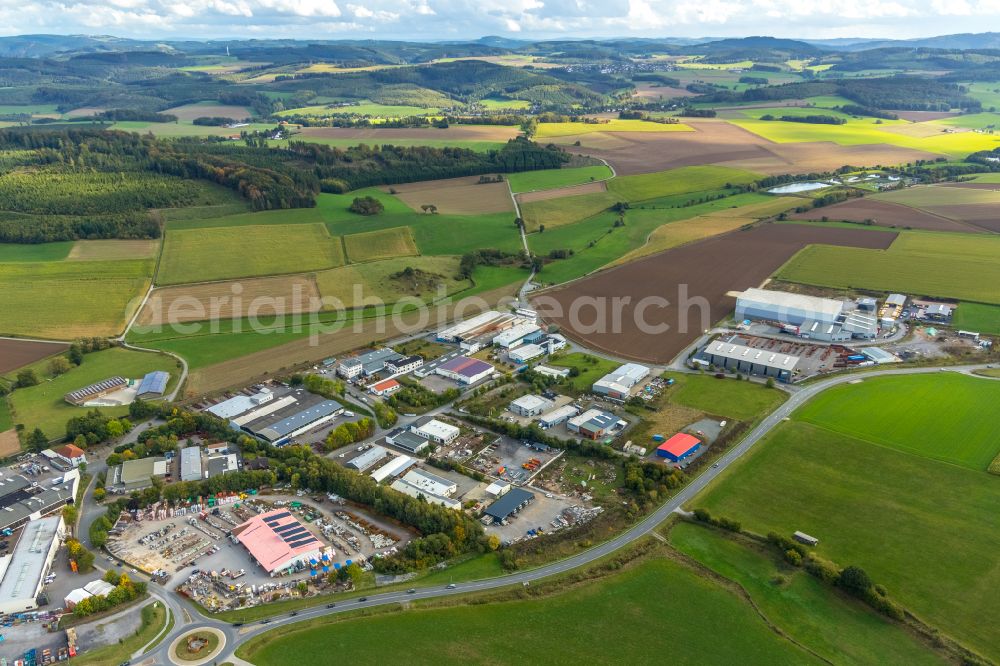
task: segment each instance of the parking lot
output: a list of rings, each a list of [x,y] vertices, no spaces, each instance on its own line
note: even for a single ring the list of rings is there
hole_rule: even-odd
[[[601,511],[572,498],[548,492],[535,486],[526,488],[535,495],[534,500],[516,514],[509,517],[506,525],[496,524],[486,526],[486,531],[499,537],[502,543],[509,544],[564,529],[570,525],[588,520]]]

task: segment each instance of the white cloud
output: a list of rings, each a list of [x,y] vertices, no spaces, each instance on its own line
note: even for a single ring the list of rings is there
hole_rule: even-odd
[[[356,0],[340,6],[335,0],[0,0],[0,34],[105,32],[132,37],[163,39],[173,36],[238,37],[249,34],[259,37],[337,38],[361,31],[372,37],[413,39],[474,38],[487,34],[516,34],[531,38],[611,36],[735,36],[761,34],[795,38],[816,38],[832,36],[907,37],[987,30],[1000,19],[1000,0],[373,0]]]

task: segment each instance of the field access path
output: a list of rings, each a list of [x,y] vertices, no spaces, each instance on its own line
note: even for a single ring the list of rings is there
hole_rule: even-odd
[[[169,655],[169,647],[177,637],[196,629],[211,628],[221,630],[226,638],[224,649],[215,657],[218,662],[247,663],[234,658],[233,651],[241,643],[268,630],[286,627],[300,621],[385,605],[489,591],[513,585],[524,585],[588,565],[650,534],[673,512],[683,512],[683,507],[797,409],[823,391],[846,383],[861,382],[874,377],[909,375],[948,371],[969,374],[974,370],[987,368],[986,364],[975,365],[877,370],[860,374],[849,374],[833,377],[805,386],[798,387],[785,402],[763,420],[743,439],[647,517],[613,539],[571,557],[530,570],[497,577],[458,584],[453,590],[441,585],[431,588],[417,588],[413,594],[402,591],[373,594],[363,599],[345,599],[332,608],[323,606],[299,611],[295,616],[284,614],[245,626],[237,627],[213,618],[200,616],[193,618],[191,622],[178,625],[143,659],[142,664],[177,664]],[[164,590],[164,594],[173,597],[168,605],[173,609],[182,603],[172,590]]]

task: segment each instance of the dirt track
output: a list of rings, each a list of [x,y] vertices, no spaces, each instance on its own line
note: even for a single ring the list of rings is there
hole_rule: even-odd
[[[867,198],[860,198],[791,215],[794,220],[820,220],[825,217],[829,220],[840,221],[863,222],[868,219],[875,220],[878,226],[908,227],[916,229],[973,233],[980,233],[980,230],[941,216],[899,204]]]
[[[68,345],[52,343],[9,339],[0,339],[0,374],[9,372],[13,370],[68,349]]]
[[[534,305],[547,321],[558,324],[566,335],[590,347],[635,360],[657,363],[667,363],[706,330],[732,312],[735,302],[726,292],[759,285],[792,256],[807,245],[817,243],[878,249],[886,249],[897,236],[895,232],[801,225],[770,224],[690,244],[585,278],[532,298]],[[615,297],[630,297],[630,302],[622,306],[618,333],[613,328],[613,305],[608,305],[602,323],[606,331],[594,331],[595,308],[582,304],[595,299],[608,303]],[[635,305],[645,297],[660,297],[670,301],[666,306],[655,303],[640,314]],[[697,298],[708,307],[691,306],[682,310],[681,289],[686,287],[689,300]],[[664,332],[643,332],[638,325],[639,316],[651,326],[669,326]],[[569,315],[574,304],[578,309],[577,322]]]

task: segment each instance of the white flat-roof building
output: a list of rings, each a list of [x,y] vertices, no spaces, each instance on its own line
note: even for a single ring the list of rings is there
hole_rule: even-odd
[[[432,418],[430,421],[414,427],[413,432],[427,439],[438,443],[445,444],[450,443],[460,435],[460,428]]]
[[[375,445],[360,455],[347,462],[345,466],[352,469],[362,472],[370,468],[380,461],[388,455],[388,450],[381,446]]]
[[[250,396],[242,395],[236,396],[212,406],[204,410],[220,418],[228,420],[235,416],[239,415],[265,403],[273,400],[274,396],[269,389],[265,388],[258,393]]]
[[[627,399],[630,395],[633,387],[647,377],[650,371],[648,367],[634,363],[626,363],[614,371],[604,376],[593,384],[592,391],[596,394],[604,395],[621,400]]]
[[[203,478],[202,458],[200,446],[191,446],[181,449],[180,454],[180,471],[179,476],[181,481],[197,481]]]
[[[32,520],[25,524],[11,554],[0,558],[0,613],[7,614],[29,611],[38,607],[37,598],[41,592],[45,577],[51,566],[64,534],[64,527],[61,515]]]
[[[405,474],[402,478],[403,481],[410,484],[430,494],[444,497],[448,497],[457,492],[458,487],[456,483],[452,481],[422,469],[413,469]]]
[[[500,331],[515,325],[515,316],[509,313],[501,313],[493,309],[472,317],[452,326],[439,331],[437,337],[438,341],[457,342],[494,331]]]
[[[533,417],[551,409],[554,403],[546,398],[539,396],[529,394],[516,399],[510,403],[509,410],[513,413],[525,417]]]
[[[543,356],[548,352],[547,348],[537,344],[524,344],[512,349],[508,352],[508,356],[511,361],[515,363],[525,363]]]
[[[734,369],[748,374],[769,376],[784,382],[791,381],[795,369],[799,361],[799,357],[789,355],[751,347],[736,343],[721,341],[716,341],[709,344],[703,352],[709,362],[715,365],[729,369]]]
[[[534,367],[534,371],[545,376],[555,378],[564,378],[568,376],[570,372],[570,368],[559,368],[543,365],[538,365]]]
[[[485,490],[486,495],[493,498],[498,498],[503,495],[511,489],[511,484],[507,482],[498,481],[489,485]]]
[[[520,345],[525,337],[540,330],[539,326],[532,322],[522,322],[503,332],[494,337],[492,341],[495,346],[505,349],[511,349]]]
[[[389,486],[394,490],[415,498],[422,497],[430,504],[437,504],[455,510],[460,510],[462,506],[460,502],[451,498],[432,494],[420,488],[409,483],[403,479],[398,479]]]
[[[231,423],[240,427],[269,415],[293,404],[297,402],[297,398],[292,395],[286,395],[279,399],[275,400],[270,400],[256,408],[242,414],[235,418],[231,419]]]
[[[398,475],[417,461],[409,456],[402,455],[394,458],[369,474],[376,482],[380,482]]]
[[[539,420],[539,425],[544,429],[550,428],[565,422],[579,413],[579,409],[572,405],[565,405],[543,414]]]

